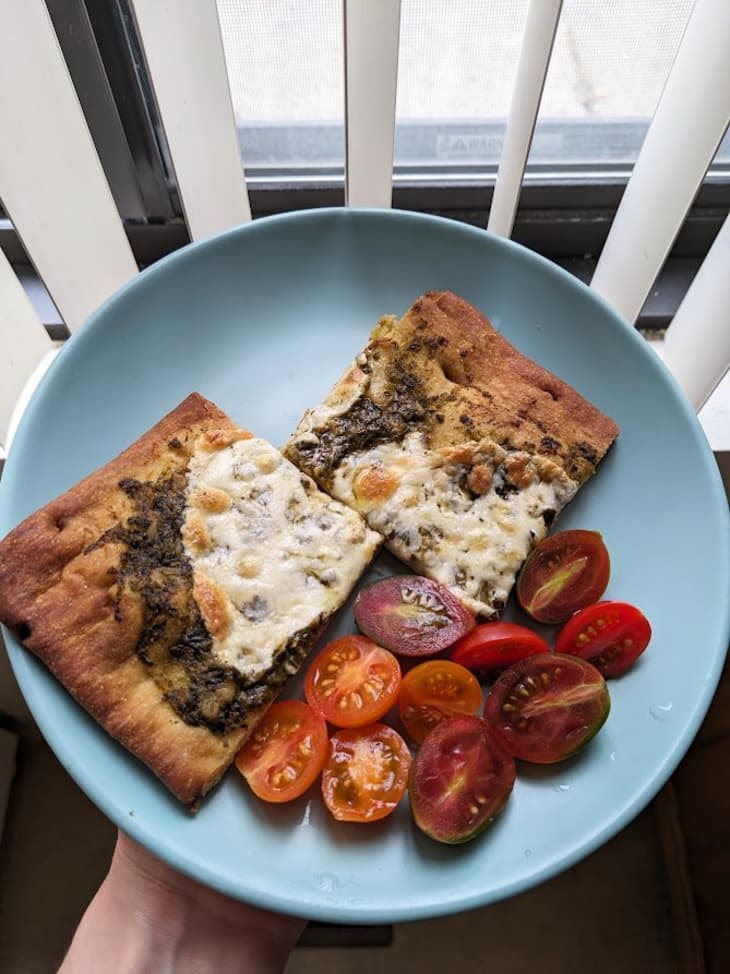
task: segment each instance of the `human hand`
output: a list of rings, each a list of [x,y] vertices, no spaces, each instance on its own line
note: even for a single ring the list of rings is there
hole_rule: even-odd
[[[259,974],[278,974],[285,966],[290,953],[304,926],[304,921],[263,911],[225,896],[175,871],[120,831],[109,872],[81,921],[59,974],[89,974],[104,971],[134,974],[145,972],[185,974],[225,974],[244,971]]]

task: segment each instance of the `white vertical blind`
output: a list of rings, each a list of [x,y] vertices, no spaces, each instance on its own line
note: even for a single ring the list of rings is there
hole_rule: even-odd
[[[392,179],[400,21],[400,0],[344,0],[345,52],[346,198],[348,206],[390,207],[392,199]]]
[[[666,257],[730,120],[730,2],[726,0],[697,0],[675,61],[595,271],[591,285],[631,322],[635,320]]]
[[[52,344],[15,273],[10,266],[4,254],[0,249],[0,449],[8,444],[8,430],[15,403],[32,372],[45,354],[51,350]]]
[[[507,237],[511,235],[518,204],[522,182],[562,7],[562,0],[531,0],[528,13],[512,99],[487,228],[491,232]]]
[[[234,117],[215,0],[131,0],[172,159],[186,221],[192,238],[199,239],[252,219]]]
[[[663,350],[663,358],[683,388],[696,410],[700,409],[730,366],[730,215],[728,215],[703,263],[668,329]]]
[[[0,130],[3,144],[0,153],[0,196],[68,328],[75,329],[111,293],[136,273],[137,269],[43,0],[4,0],[0,5],[0,36],[3,40],[0,62]]]

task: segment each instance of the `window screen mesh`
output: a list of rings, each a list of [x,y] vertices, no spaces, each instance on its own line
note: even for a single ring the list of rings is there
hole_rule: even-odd
[[[565,0],[529,160],[531,171],[630,164],[635,160],[682,37],[695,0]],[[402,0],[395,162],[400,173],[497,167],[528,10],[528,0]],[[247,167],[341,174],[344,163],[344,107],[342,2],[335,0],[217,0],[235,113]],[[729,137],[717,159],[730,157]]]

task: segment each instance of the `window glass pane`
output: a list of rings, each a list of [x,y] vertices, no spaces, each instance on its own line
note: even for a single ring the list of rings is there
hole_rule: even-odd
[[[534,170],[548,166],[576,166],[634,162],[681,40],[694,0],[565,0],[528,165]],[[429,0],[403,0],[398,101],[396,162],[403,167],[424,163],[494,167],[498,162],[527,14],[528,0],[501,0],[494,2],[433,3]]]
[[[684,32],[695,0],[565,0],[528,165],[528,173],[627,170],[636,158]],[[437,177],[474,173],[483,178],[497,171],[528,9],[528,0],[402,0],[395,150],[396,174],[402,178],[431,174]],[[302,173],[341,177],[344,164],[344,86],[342,0],[217,0],[235,114],[248,176],[276,172],[301,177]],[[730,136],[715,162],[730,161]]]
[[[488,3],[471,0],[453,3],[431,2],[427,0],[402,0],[399,68],[396,121],[396,166],[410,169],[425,166],[443,168],[498,162],[518,60],[528,5],[527,0],[494,0]]]
[[[592,165],[632,164],[635,160],[672,65],[695,0],[565,0],[545,87],[528,166],[557,164]]]
[[[218,9],[235,115],[247,171],[299,168],[342,173],[344,166],[344,86],[342,5],[338,0],[217,0]]]

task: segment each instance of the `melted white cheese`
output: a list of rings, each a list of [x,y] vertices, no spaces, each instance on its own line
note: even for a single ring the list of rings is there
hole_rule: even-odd
[[[425,447],[421,433],[412,433],[401,443],[387,443],[346,458],[336,471],[333,494],[362,512],[371,527],[384,535],[388,549],[415,571],[443,583],[475,613],[489,617],[506,602],[517,573],[535,542],[547,534],[543,511],[559,512],[575,493],[578,487],[566,478],[534,483],[501,497],[495,489],[505,483],[498,470],[489,491],[476,497],[461,486],[466,470]],[[359,471],[376,465],[397,476],[398,486],[388,499],[369,501],[356,497],[353,486]]]
[[[328,497],[266,441],[256,438],[240,440],[218,450],[198,449],[193,455],[189,466],[184,533],[185,550],[195,573],[202,573],[224,593],[232,623],[223,637],[213,636],[212,654],[251,680],[259,679],[269,668],[294,634],[311,626],[341,606],[376,551],[381,539],[368,529],[360,515]],[[223,491],[231,501],[228,509],[215,514],[202,508],[199,498],[207,487]],[[209,543],[192,547],[187,529],[191,518],[201,518]]]

